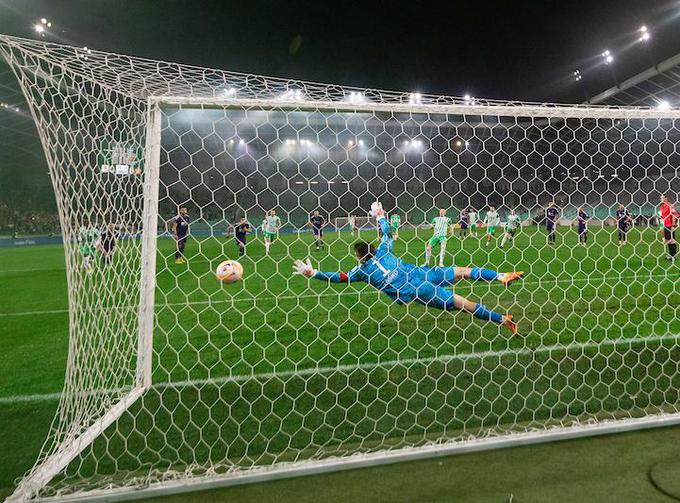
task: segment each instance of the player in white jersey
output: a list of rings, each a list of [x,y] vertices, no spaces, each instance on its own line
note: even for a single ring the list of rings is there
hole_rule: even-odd
[[[262,229],[264,238],[265,250],[266,255],[268,255],[272,241],[277,237],[279,230],[281,226],[281,222],[280,218],[276,215],[276,211],[272,209],[265,217],[262,224]]]
[[[486,228],[486,246],[488,246],[493,236],[494,236],[496,227],[500,226],[501,223],[500,218],[495,208],[496,207],[491,206],[487,212],[484,220],[484,224]]]
[[[505,228],[504,235],[500,247],[503,248],[505,244],[508,240],[513,241],[515,234],[521,225],[521,216],[517,215],[514,209],[511,209],[510,213],[508,216]]]
[[[429,265],[433,247],[434,248],[438,243],[440,246],[439,266],[444,267],[444,259],[449,230],[451,223],[451,219],[446,216],[446,209],[439,209],[439,216],[434,218],[429,225],[433,228],[433,235],[426,245],[425,256],[425,266]]]
[[[470,235],[477,237],[477,223],[479,216],[475,209],[474,208],[470,208],[468,212],[469,219],[469,223]]]
[[[83,267],[88,273],[92,273],[92,262],[95,258],[100,234],[100,231],[95,228],[82,226],[79,231],[78,236],[78,240],[80,251],[83,257]]]
[[[357,237],[359,234],[359,230],[357,226],[356,220],[356,216],[352,214],[352,215],[349,216],[349,223],[351,235],[354,236],[356,231],[356,233]]]

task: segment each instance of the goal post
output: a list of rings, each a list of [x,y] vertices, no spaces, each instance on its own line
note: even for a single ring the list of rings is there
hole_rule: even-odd
[[[359,89],[241,74],[92,51],[84,59],[79,48],[0,36],[0,53],[19,80],[37,126],[49,166],[62,224],[69,294],[69,354],[62,398],[47,440],[34,467],[19,484],[9,501],[125,498],[156,495],[447,454],[680,423],[677,365],[680,354],[680,274],[666,263],[656,228],[639,226],[626,246],[616,246],[616,223],[609,220],[620,202],[656,219],[659,193],[680,198],[680,110],[501,102]],[[527,337],[513,337],[462,312],[442,311],[415,303],[397,304],[364,283],[335,284],[289,275],[294,260],[310,258],[321,270],[347,271],[358,264],[343,235],[331,235],[323,247],[303,229],[315,209],[339,230],[348,230],[351,214],[360,230],[377,229],[366,213],[376,199],[402,219],[395,254],[416,268],[432,231],[422,229],[443,209],[455,225],[464,210],[474,211],[480,223],[493,205],[502,219],[494,236],[453,234],[446,248],[447,265],[526,270],[527,280],[508,289],[492,283],[459,283],[455,292],[516,316]],[[215,267],[225,259],[239,260],[246,273],[240,283],[222,284],[214,276]],[[227,231],[245,219],[254,230],[269,216],[273,231],[247,235],[244,253]],[[580,207],[598,224],[585,247],[571,225]],[[544,223],[545,208],[554,200],[563,220],[553,245]],[[510,246],[498,248],[511,209],[521,216],[521,227]],[[91,262],[79,230],[96,230],[102,243]],[[101,161],[101,150],[117,144],[125,162]],[[167,221],[188,227],[186,234],[167,236]],[[361,237],[379,243],[371,231]]]
[[[161,112],[159,104],[149,98],[148,107],[147,129],[146,140],[147,144],[145,149],[146,157],[144,179],[144,196],[142,238],[139,316],[139,325],[136,384],[138,388],[146,389],[152,385],[153,331],[155,304],[157,243],[158,239],[158,211],[161,140],[160,134],[161,128]]]

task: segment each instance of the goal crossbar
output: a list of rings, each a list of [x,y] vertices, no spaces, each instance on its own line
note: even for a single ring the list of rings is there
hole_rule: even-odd
[[[157,96],[149,99],[161,105],[188,106],[194,107],[245,108],[306,111],[311,110],[322,110],[334,112],[368,113],[379,112],[423,114],[438,114],[515,117],[523,118],[592,119],[680,119],[680,110],[660,110],[641,107],[610,107],[586,105],[529,105],[521,103],[513,104],[483,104],[479,105],[460,103],[456,104],[438,103],[429,104],[389,103],[349,103],[341,101],[328,101],[320,100],[298,101],[283,99],[211,98],[183,96]]]

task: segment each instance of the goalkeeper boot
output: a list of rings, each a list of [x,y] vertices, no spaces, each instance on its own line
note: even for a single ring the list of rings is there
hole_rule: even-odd
[[[508,286],[513,282],[517,280],[521,279],[524,274],[524,272],[520,271],[516,272],[511,272],[503,274],[499,279],[499,280],[503,285]]]
[[[518,327],[517,323],[513,321],[513,316],[511,315],[505,315],[503,316],[502,325],[505,327],[509,330],[513,336],[518,334]]]

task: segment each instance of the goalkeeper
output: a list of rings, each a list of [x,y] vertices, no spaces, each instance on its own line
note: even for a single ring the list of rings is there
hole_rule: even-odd
[[[363,242],[355,242],[354,249],[360,264],[348,272],[323,272],[315,270],[308,259],[306,263],[297,259],[293,268],[293,273],[316,279],[338,283],[362,281],[368,283],[384,293],[396,302],[402,304],[414,301],[424,305],[444,310],[464,310],[481,319],[505,326],[513,334],[517,334],[517,326],[511,315],[502,315],[491,310],[482,304],[473,302],[446,288],[461,279],[468,279],[490,281],[498,281],[507,286],[522,276],[523,272],[499,273],[491,270],[478,268],[416,266],[402,261],[393,254],[393,243],[390,226],[380,203],[373,203],[371,212],[377,219],[382,232],[381,244],[376,248],[371,244]]]

